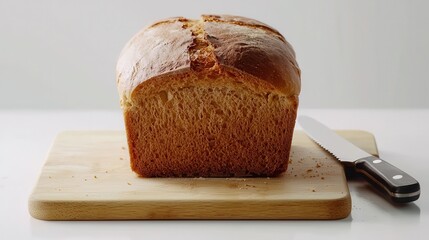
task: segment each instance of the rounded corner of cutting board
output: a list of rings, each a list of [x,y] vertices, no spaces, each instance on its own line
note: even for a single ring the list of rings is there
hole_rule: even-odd
[[[50,220],[51,218],[49,217],[51,213],[51,210],[48,208],[46,208],[46,203],[38,199],[36,199],[32,194],[29,198],[28,203],[28,211],[31,216],[36,219],[43,220]]]
[[[351,213],[352,208],[351,203],[351,196],[349,192],[347,192],[344,197],[342,197],[331,202],[333,205],[331,208],[331,213],[334,214],[327,219],[343,219],[349,216]]]

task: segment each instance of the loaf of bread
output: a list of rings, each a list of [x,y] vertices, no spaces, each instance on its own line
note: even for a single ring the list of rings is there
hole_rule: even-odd
[[[178,17],[157,22],[139,32],[127,43],[120,56],[117,66],[117,84],[124,116],[132,171],[144,177],[225,177],[276,176],[287,169],[289,155],[298,106],[298,98],[300,91],[300,72],[292,47],[279,32],[264,23],[248,18],[224,15],[203,15],[199,21]]]

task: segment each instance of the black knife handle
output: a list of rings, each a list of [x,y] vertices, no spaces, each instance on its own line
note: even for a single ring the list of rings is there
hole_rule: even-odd
[[[356,161],[355,162],[356,171],[362,174],[376,187],[383,192],[394,202],[401,203],[405,203],[414,201],[418,199],[420,195],[420,186],[418,182],[412,177],[403,171],[385,161],[374,156],[370,156],[372,157],[363,158]]]

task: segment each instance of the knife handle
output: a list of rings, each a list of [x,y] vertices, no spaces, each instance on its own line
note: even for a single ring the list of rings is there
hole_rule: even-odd
[[[381,159],[374,156],[363,158],[355,161],[356,171],[362,174],[376,187],[383,192],[394,202],[401,203],[405,203],[414,201],[418,199],[420,195],[420,186],[418,182],[412,177],[403,171],[396,167]]]

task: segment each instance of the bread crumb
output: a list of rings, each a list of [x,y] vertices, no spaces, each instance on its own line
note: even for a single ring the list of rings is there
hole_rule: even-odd
[[[51,179],[51,176],[48,176],[49,179]]]
[[[73,178],[74,178],[74,175],[70,176]]]
[[[123,160],[125,160],[121,157],[118,159]]]
[[[305,172],[309,173],[313,171],[312,169],[309,169]]]
[[[87,179],[84,179],[84,181],[87,181]]]
[[[108,173],[107,169],[105,172],[106,173]]]
[[[295,174],[294,177],[297,177],[297,174]]]
[[[323,180],[326,178],[322,177],[320,178]]]
[[[126,149],[123,145],[122,148],[124,151]]]
[[[316,192],[316,190],[314,189],[312,189],[312,192]]]
[[[316,166],[318,168],[322,167],[321,166],[320,163],[317,163]]]
[[[133,185],[129,182],[127,182],[128,185]]]
[[[98,176],[94,175],[94,178],[97,179],[97,177]]]

